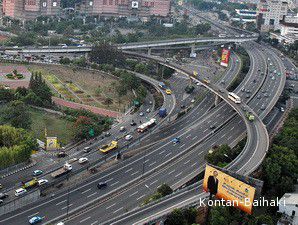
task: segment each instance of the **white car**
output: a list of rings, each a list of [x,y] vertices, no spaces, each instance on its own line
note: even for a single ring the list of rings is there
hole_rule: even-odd
[[[79,163],[82,164],[88,162],[88,158],[84,157],[79,159]]]
[[[149,108],[145,111],[148,113],[150,113],[150,109]]]
[[[126,135],[125,138],[126,141],[128,141],[132,139],[134,137],[131,135]]]
[[[120,128],[120,132],[123,132],[127,129],[123,126],[121,127]]]
[[[192,98],[191,103],[194,103],[195,101],[195,99],[193,99]]]
[[[48,181],[47,179],[41,179],[39,180],[38,181],[38,185],[41,186],[49,182]]]
[[[139,116],[144,116],[144,114],[145,113],[141,112],[140,111]]]

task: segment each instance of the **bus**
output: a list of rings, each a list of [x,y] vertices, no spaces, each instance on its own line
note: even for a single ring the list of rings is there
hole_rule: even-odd
[[[158,82],[160,83],[158,84],[160,88],[165,89],[168,87],[162,82]]]
[[[234,93],[233,92],[229,92],[228,94],[228,98],[234,102],[234,103],[239,104],[241,103],[241,98]]]
[[[149,121],[142,124],[137,128],[137,131],[141,133],[145,132],[147,130],[152,127],[156,124],[156,119],[153,118],[149,120]]]

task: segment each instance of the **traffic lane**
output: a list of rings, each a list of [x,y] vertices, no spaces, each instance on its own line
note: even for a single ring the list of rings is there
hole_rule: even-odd
[[[242,120],[238,117],[234,122],[229,124],[225,130],[222,130],[214,135],[214,138],[208,140],[199,146],[184,155],[166,168],[164,168],[154,175],[152,178],[146,179],[141,183],[129,190],[116,197],[110,201],[106,202],[85,214],[78,217],[73,220],[67,222],[66,224],[78,224],[85,218],[90,218],[89,222],[96,221],[102,223],[107,220],[111,219],[116,216],[124,213],[141,205],[144,199],[155,192],[158,186],[162,183],[166,183],[170,185],[175,185],[179,179],[186,177],[194,171],[192,170],[201,169],[202,172],[205,163],[204,156],[214,144],[218,145],[227,143],[227,137],[230,137],[231,140],[237,138],[241,133],[245,131],[245,125]],[[229,133],[225,132],[229,129]],[[214,139],[218,140],[214,143]],[[242,122],[239,124],[238,120]],[[180,145],[184,143],[181,141]]]

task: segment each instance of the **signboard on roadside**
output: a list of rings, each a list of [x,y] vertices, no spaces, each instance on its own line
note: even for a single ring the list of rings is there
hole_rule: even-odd
[[[46,137],[46,150],[56,150],[58,147],[58,141],[57,137]]]
[[[222,52],[221,61],[220,65],[226,67],[228,67],[230,54],[230,50],[226,49],[223,49]]]

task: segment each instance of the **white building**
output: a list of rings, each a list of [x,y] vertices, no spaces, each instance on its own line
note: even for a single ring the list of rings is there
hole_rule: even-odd
[[[235,15],[231,20],[235,21],[248,22],[256,22],[256,18],[257,14],[255,10],[241,9],[235,9],[236,13],[236,17]]]
[[[279,208],[278,212],[282,213],[283,215],[281,219],[279,220],[277,224],[280,225],[284,224],[293,225],[297,225],[298,223],[298,193],[285,193],[283,197],[280,199],[279,204]]]
[[[283,20],[284,16],[286,16],[288,12],[288,4],[287,0],[261,0],[258,5],[257,10],[257,23],[258,29],[262,31],[263,32],[267,32],[270,30],[276,30],[280,29],[280,21]]]

